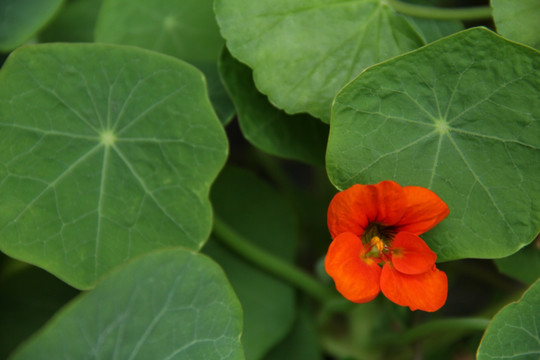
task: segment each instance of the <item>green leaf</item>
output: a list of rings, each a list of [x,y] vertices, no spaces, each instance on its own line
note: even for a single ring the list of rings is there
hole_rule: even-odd
[[[277,109],[270,104],[265,96],[259,93],[254,85],[250,68],[242,64],[232,57],[228,51],[224,51],[219,64],[220,71],[226,86],[237,109],[239,124],[244,137],[255,146],[271,154],[316,165],[323,165],[328,134],[328,126],[308,115],[304,114],[292,116]]]
[[[477,360],[511,359],[512,360],[537,360],[540,356],[540,313],[538,310],[540,307],[540,281],[538,281],[527,290],[519,301],[506,306],[493,318],[484,335],[478,350],[477,355]]]
[[[6,359],[9,354],[19,344],[39,329],[60,308],[79,292],[41,269],[11,260],[7,260],[13,263],[12,268],[17,265],[18,269],[7,274],[5,270],[0,275],[0,328],[0,359]]]
[[[0,72],[0,217],[0,249],[10,256],[38,265],[78,288],[91,288],[96,279],[113,267],[136,255],[169,245],[181,245],[195,250],[201,247],[210,233],[212,217],[208,194],[211,183],[224,163],[227,152],[226,138],[206,95],[202,74],[192,67],[174,58],[136,48],[97,44],[50,44],[24,47],[11,54]]]
[[[273,189],[250,172],[236,168],[226,168],[213,186],[211,199],[217,215],[237,231],[262,249],[289,261],[293,261],[298,234],[294,214],[288,203]],[[295,317],[294,290],[290,285],[261,270],[221,245],[219,241],[213,238],[204,247],[204,252],[213,257],[224,269],[242,305],[244,313],[244,330],[242,340],[247,360],[261,359],[265,353],[285,336],[292,326]]]
[[[540,55],[537,51],[508,41],[483,28],[474,28],[435,42],[423,48],[368,69],[339,93],[335,101],[327,154],[327,170],[332,182],[341,190],[355,183],[373,183],[390,178],[404,185],[416,185],[432,189],[450,206],[450,216],[424,236],[441,261],[470,257],[493,258],[508,256],[533,240],[540,229],[538,170],[540,163],[540,109],[537,105],[540,76],[537,70],[540,66]]]
[[[181,249],[168,249],[151,253],[131,262],[99,283],[94,290],[79,297],[63,309],[39,332],[13,355],[11,360],[41,359],[45,353],[47,359],[153,359],[157,360],[204,359],[243,359],[243,352],[239,341],[242,325],[242,309],[222,270],[209,258]]]
[[[500,259],[496,259],[495,262],[499,270],[503,273],[519,280],[528,285],[529,285],[536,281],[540,276],[540,242],[538,239],[511,256]]]
[[[522,0],[518,1],[512,0],[491,0],[491,5],[493,9],[493,18],[498,32],[502,35],[512,40],[520,42],[534,47],[540,50],[540,28],[539,24],[540,12],[540,1],[536,0]]]
[[[93,42],[95,25],[102,0],[74,0],[69,2],[63,7],[61,12],[55,17],[54,21],[50,24],[40,33],[39,38],[40,42]]]
[[[104,0],[96,27],[95,39],[99,42],[118,44],[133,45],[175,56],[192,64],[204,72],[208,82],[210,97],[221,120],[225,122],[230,120],[234,112],[234,108],[221,83],[217,67],[217,63],[224,41],[220,35],[213,12],[213,0]]]
[[[42,0],[38,1],[32,0],[2,0],[0,3],[0,52],[8,52],[23,44],[32,38],[47,22],[51,20],[60,9],[63,1],[61,0]]]
[[[215,6],[218,23],[231,54],[254,69],[255,83],[260,91],[269,96],[270,102],[289,113],[307,112],[328,123],[332,99],[341,87],[368,66],[423,45],[422,38],[405,18],[395,13],[383,0],[368,0],[346,1],[340,0],[217,0]]]

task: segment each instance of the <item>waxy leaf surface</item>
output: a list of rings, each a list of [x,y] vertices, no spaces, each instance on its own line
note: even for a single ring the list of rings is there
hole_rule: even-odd
[[[198,250],[210,234],[212,217],[208,194],[210,185],[223,165],[228,150],[224,132],[212,109],[205,90],[202,74],[191,66],[171,57],[140,49],[110,45],[86,44],[55,44],[24,47],[13,53],[0,72],[0,217],[0,249],[10,256],[35,264],[46,269],[75,287],[84,288],[92,287],[96,279],[113,267],[140,253],[164,246],[179,245]]]
[[[290,115],[272,106],[264,95],[258,92],[253,82],[251,69],[233,58],[228,51],[224,51],[220,60],[220,72],[237,110],[239,125],[244,136],[252,144],[262,150],[271,154],[312,164],[323,166],[329,127],[316,119],[306,114]]]
[[[213,12],[213,0],[104,0],[97,22],[95,37],[96,41],[116,44],[133,45],[175,56],[192,64],[204,72],[208,82],[210,97],[218,115],[224,123],[232,117],[234,110],[233,106],[220,81],[217,66],[218,58],[224,43],[220,35]]]
[[[358,0],[354,1],[332,0],[217,0],[215,6],[218,23],[232,55],[248,65],[254,70],[255,84],[262,93],[268,95],[270,102],[289,113],[307,112],[328,123],[331,103],[338,90],[365,68],[381,61],[423,45],[423,39],[407,20],[393,11],[383,0]]]
[[[273,189],[267,184],[248,171],[228,166],[219,177],[213,187],[211,197],[215,212],[222,220],[255,245],[264,250],[287,261],[293,261],[297,241],[298,231],[293,212],[289,204]],[[247,360],[260,360],[267,351],[283,338],[292,327],[295,315],[295,291],[292,286],[246,261],[220,243],[213,235],[203,250],[222,266],[240,301],[244,312],[244,331],[242,335],[242,342]]]
[[[240,360],[244,359],[240,341],[242,326],[242,311],[239,303],[223,272],[218,265],[205,256],[176,248],[171,248],[147,254],[131,262],[119,270],[112,273],[97,285],[95,289],[77,298],[65,307],[42,329],[12,356],[10,360],[61,359],[91,359],[170,360],[199,359]]]
[[[341,190],[355,183],[375,183],[389,178],[403,185],[416,185],[430,188],[450,206],[450,216],[423,237],[441,261],[468,257],[493,258],[508,256],[533,240],[540,229],[540,188],[538,184],[538,170],[540,166],[540,110],[538,106],[538,90],[540,86],[540,53],[530,48],[510,42],[483,28],[474,28],[440,40],[411,53],[398,57],[368,69],[341,91],[335,100],[327,154],[327,169],[332,182]]]
[[[493,9],[493,18],[498,32],[503,36],[511,40],[517,41],[539,49],[540,49],[540,1],[536,0],[522,0],[518,1],[512,0],[491,0],[491,5]]]
[[[495,315],[485,332],[477,353],[477,360],[496,360],[500,359],[519,360],[537,360],[540,356],[540,313],[538,310],[540,307],[540,279],[530,287],[519,301],[508,305]]]
[[[63,0],[42,0],[38,1],[30,0],[2,0],[0,3],[0,52],[7,52],[23,44],[29,40],[49,21],[54,17],[61,7]]]

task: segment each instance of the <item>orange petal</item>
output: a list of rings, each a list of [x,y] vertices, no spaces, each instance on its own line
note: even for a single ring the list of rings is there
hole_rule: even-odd
[[[336,285],[337,290],[347,299],[353,302],[360,303],[371,301],[377,296],[380,291],[380,277],[381,269],[375,260],[368,258],[364,258],[366,251],[359,237],[352,233],[342,233],[334,239],[329,248],[325,261],[325,267],[326,271],[333,279]]]
[[[404,195],[403,188],[398,184],[392,181],[383,181],[374,185],[361,185],[357,184],[347,189],[336,194],[329,205],[328,214],[328,227],[333,238],[344,232],[352,232],[361,236],[366,228],[370,223],[376,222],[387,226],[391,226],[397,223],[402,217],[406,209],[407,198]]]
[[[383,293],[388,299],[397,304],[403,306],[407,306],[412,310],[421,310],[429,312],[435,311],[441,308],[446,301],[448,287],[446,274],[438,269],[434,266],[428,271],[419,275],[406,275],[396,270],[389,264],[385,264],[382,270],[381,277],[381,289]]]
[[[406,197],[407,207],[405,212],[398,225],[397,231],[404,231],[419,235],[431,229],[446,217],[449,213],[448,206],[433,192],[426,188],[415,186],[407,186],[403,188]]]
[[[432,268],[435,263],[437,256],[427,245],[421,238],[413,234],[404,232],[400,232],[395,237],[392,244],[392,263],[397,271],[405,274],[414,275],[420,274],[425,272]]]

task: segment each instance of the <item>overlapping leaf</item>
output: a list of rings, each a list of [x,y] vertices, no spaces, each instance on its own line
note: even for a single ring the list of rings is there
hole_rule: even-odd
[[[483,28],[475,28],[453,35],[413,52],[368,69],[344,89],[335,99],[327,156],[327,169],[332,182],[341,190],[355,183],[372,183],[387,179],[395,180],[404,185],[420,185],[434,190],[450,207],[450,216],[425,236],[431,248],[437,252],[439,261],[468,257],[492,258],[508,256],[533,240],[540,228],[540,190],[537,179],[540,160],[540,109],[537,105],[540,85],[540,52],[508,41]]]
[[[140,253],[164,246],[179,245],[198,250],[207,238],[211,228],[211,208],[208,199],[209,187],[225,160],[227,149],[225,134],[212,109],[205,90],[202,74],[191,66],[171,57],[140,49],[110,45],[86,44],[54,44],[20,48],[8,59],[0,73],[0,239],[0,249],[9,255],[42,267],[78,288],[92,287],[96,279],[113,267]]]
[[[493,9],[493,17],[498,32],[502,35],[508,38],[534,47],[540,50],[540,26],[539,22],[540,16],[540,1],[536,0],[522,0],[518,1],[512,0],[491,0],[491,5]]]
[[[165,360],[198,359],[240,360],[244,359],[240,339],[242,324],[242,309],[222,270],[209,258],[180,249],[167,249],[148,254],[130,263],[105,279],[92,291],[79,297],[60,312],[39,332],[12,356],[11,360],[60,359],[146,359]]]
[[[104,0],[96,27],[95,39],[99,42],[118,44],[133,45],[157,51],[177,57],[194,65],[204,72],[208,82],[210,97],[221,120],[225,122],[231,118],[234,112],[233,106],[220,81],[217,68],[217,61],[224,42],[220,35],[215,19],[212,6],[214,0]]]
[[[54,17],[61,7],[63,0],[42,0],[38,1],[30,0],[2,0],[0,3],[0,52],[7,52],[12,50],[28,41],[33,36]]]
[[[366,67],[423,45],[422,38],[407,20],[393,11],[383,0],[357,0],[353,1],[331,0],[217,0],[215,6],[218,23],[227,42],[227,46],[233,55],[253,69],[255,82],[260,91],[268,96],[272,103],[289,113],[307,112],[328,122],[332,100],[339,89]]]
[[[61,11],[55,18],[39,35],[40,42],[92,42],[94,38],[95,23],[98,15],[102,0],[73,0],[68,2],[63,6]]]
[[[271,154],[323,166],[328,133],[328,126],[306,114],[291,116],[277,109],[270,104],[265,96],[259,93],[253,84],[252,71],[232,57],[228,51],[224,51],[220,60],[220,72],[237,110],[239,124],[244,137],[257,147]]]
[[[496,259],[495,262],[499,271],[511,277],[515,278],[528,285],[533,283],[540,278],[540,254],[539,241],[538,239],[516,253],[504,258]]]
[[[297,240],[297,227],[292,210],[287,202],[274,190],[252,173],[238,168],[226,168],[214,185],[211,198],[216,215],[257,246],[287,261],[293,261]],[[215,238],[211,238],[203,250],[215,259],[224,269],[242,305],[244,313],[244,329],[242,340],[247,360],[261,359],[265,353],[285,336],[292,326],[295,316],[295,295],[293,287],[247,262],[223,246]]]
[[[540,313],[538,310],[540,307],[540,281],[538,281],[530,287],[519,301],[506,306],[498,313],[494,317],[487,329],[478,350],[477,357],[478,360],[496,360],[500,359],[523,360],[537,360],[540,356]]]

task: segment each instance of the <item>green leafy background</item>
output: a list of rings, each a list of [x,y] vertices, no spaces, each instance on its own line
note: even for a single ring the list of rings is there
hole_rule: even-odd
[[[270,104],[265,96],[258,92],[253,82],[251,69],[232,57],[228,51],[224,51],[220,60],[220,72],[227,88],[235,104],[239,124],[244,137],[255,146],[271,154],[282,157],[297,160],[316,165],[324,166],[324,157],[328,134],[328,126],[307,114],[289,115],[282,111],[277,109]]]
[[[293,262],[298,234],[298,228],[292,208],[276,191],[252,173],[238,168],[226,168],[214,185],[211,198],[215,207],[216,216],[218,216],[257,246],[285,260]],[[213,238],[204,246],[204,252],[210,255],[223,267],[237,294],[244,310],[244,332],[242,340],[247,360],[261,359],[265,353],[287,334],[292,327],[295,315],[295,292],[293,287],[256,267],[229,250]]]

